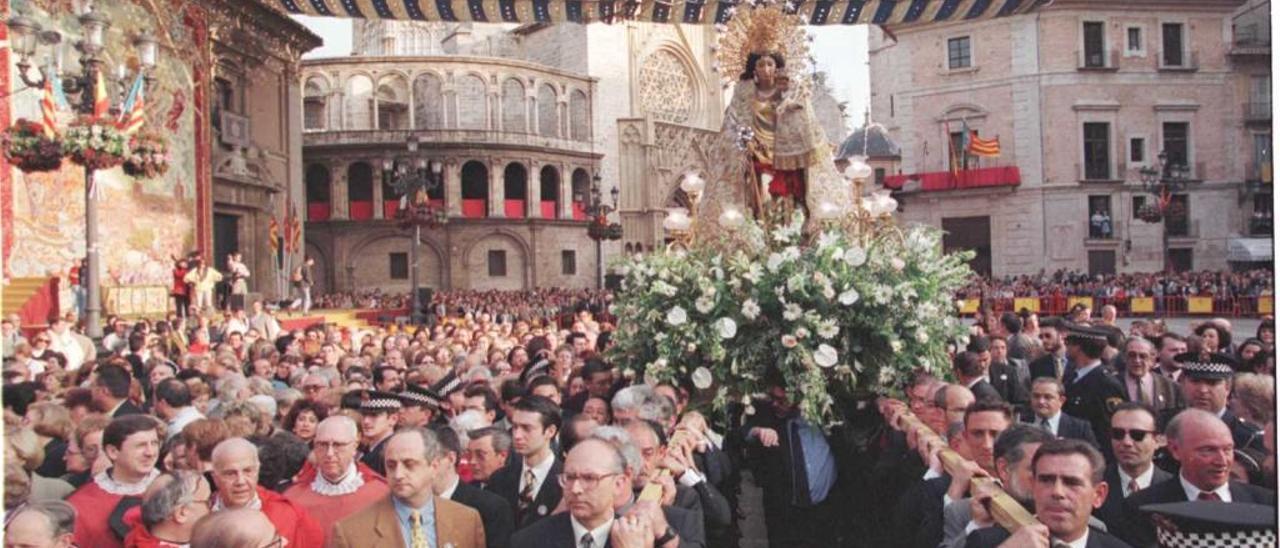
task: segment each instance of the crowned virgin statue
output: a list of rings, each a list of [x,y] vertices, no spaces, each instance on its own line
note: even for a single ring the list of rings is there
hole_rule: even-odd
[[[739,6],[717,46],[718,69],[734,87],[712,158],[721,163],[707,181],[707,194],[698,211],[699,233],[715,233],[720,215],[729,209],[763,218],[766,210],[803,211],[847,211],[852,202],[852,187],[835,171],[831,146],[817,120],[810,100],[812,83],[806,69],[808,58],[808,41],[798,17],[772,5],[753,8],[746,4]]]

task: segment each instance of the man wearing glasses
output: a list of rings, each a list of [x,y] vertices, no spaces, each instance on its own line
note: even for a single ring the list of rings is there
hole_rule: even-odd
[[[1156,363],[1157,352],[1154,345],[1149,340],[1139,337],[1131,337],[1125,342],[1124,365],[1124,375],[1120,378],[1130,401],[1146,404],[1156,411],[1183,406],[1181,394],[1173,381],[1162,375],[1152,373]]]
[[[144,548],[175,548],[186,545],[190,542],[196,522],[210,512],[211,487],[202,475],[187,471],[177,471],[163,474],[155,479],[143,496],[140,521],[135,524],[125,540],[126,546]]]
[[[305,467],[291,487],[284,492],[285,496],[301,506],[320,524],[336,523],[386,496],[389,491],[385,480],[368,467],[355,461],[358,438],[357,426],[353,420],[343,415],[335,415],[322,420],[317,427],[309,465]]]
[[[557,479],[563,490],[568,512],[555,514],[515,533],[511,540],[511,548],[604,548],[611,545],[610,540],[621,519],[636,519],[615,517],[614,502],[622,495],[631,491],[630,482],[625,474],[625,461],[619,450],[607,442],[593,438],[588,438],[574,446],[566,458],[563,471]],[[637,520],[647,524],[648,520]]]
[[[1103,504],[1094,514],[1107,525],[1108,530],[1119,535],[1126,525],[1123,515],[1123,500],[1133,494],[1172,477],[1169,473],[1154,466],[1153,457],[1161,441],[1157,437],[1155,412],[1149,407],[1141,403],[1127,402],[1117,407],[1111,418],[1110,444],[1115,458],[1107,468],[1104,478],[1110,490]]]

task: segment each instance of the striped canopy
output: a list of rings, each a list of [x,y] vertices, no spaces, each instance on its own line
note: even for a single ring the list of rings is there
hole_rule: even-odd
[[[515,23],[584,23],[632,20],[661,23],[708,24],[726,24],[732,15],[731,9],[745,0],[272,0],[289,13],[303,15],[427,21]],[[831,25],[876,24],[890,27],[962,20],[987,19],[1032,11],[1052,0],[792,0],[787,4],[812,25]]]

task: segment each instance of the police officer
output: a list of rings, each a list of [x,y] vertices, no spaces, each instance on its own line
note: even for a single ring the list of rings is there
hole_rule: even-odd
[[[1080,324],[1071,324],[1066,327],[1066,348],[1068,361],[1074,365],[1063,377],[1067,399],[1062,411],[1072,416],[1088,421],[1094,431],[1095,439],[1102,440],[1109,439],[1110,417],[1115,408],[1126,400],[1124,388],[1115,377],[1108,373],[1102,362],[1103,352],[1107,345],[1108,331]],[[1108,462],[1112,459],[1110,444],[1101,444]]]

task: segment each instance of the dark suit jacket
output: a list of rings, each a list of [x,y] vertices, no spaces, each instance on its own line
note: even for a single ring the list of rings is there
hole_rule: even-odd
[[[979,380],[969,387],[976,400],[989,400],[1006,401],[991,383],[985,380]]]
[[[460,481],[451,497],[453,501],[474,509],[479,513],[483,521],[487,548],[505,548],[509,545],[510,537],[514,529],[514,514],[506,501],[499,496]]]
[[[1100,448],[1100,444],[1099,440],[1095,435],[1093,428],[1089,423],[1066,414],[1062,413],[1060,416],[1057,435],[1062,438],[1071,439],[1075,439],[1085,441],[1096,447]]]
[[[1122,503],[1125,525],[1120,533],[1125,541],[1136,547],[1154,546],[1156,542],[1155,528],[1149,517],[1141,513],[1140,509],[1143,505],[1189,501],[1178,476],[1174,476],[1158,484],[1154,483],[1149,487],[1124,499]],[[1233,503],[1242,502],[1276,506],[1276,492],[1248,484],[1233,482],[1228,483]]]
[[[1109,433],[1111,410],[1118,404],[1128,399],[1123,388],[1115,378],[1107,374],[1104,366],[1099,366],[1066,387],[1066,402],[1062,408],[1063,412],[1086,421],[1090,424],[1095,435],[1095,441],[1107,439]],[[1099,446],[1108,461],[1113,459],[1110,443]]]
[[[523,459],[518,459],[513,463],[495,472],[488,483],[487,490],[501,497],[507,501],[515,518],[515,526],[518,531],[547,516],[559,505],[562,495],[562,490],[557,479],[563,468],[563,462],[556,457],[547,476],[544,480],[530,508],[522,516],[518,509],[520,478],[523,467]]]
[[[146,412],[129,400],[125,400],[116,410],[112,415],[112,418],[118,418],[130,415],[143,414]]]
[[[690,488],[677,483],[677,494],[672,506],[690,511],[699,512],[703,517],[706,530],[721,532],[732,524],[732,510],[727,500],[716,488],[707,481],[703,481]]]
[[[904,548],[935,548],[943,539],[943,507],[942,498],[952,481],[948,474],[943,476],[926,480],[917,480],[898,501],[892,524],[893,530],[897,532],[895,545]]]
[[[994,526],[976,530],[969,535],[966,540],[965,548],[993,548],[1002,543],[1010,537],[1010,533],[1000,526]],[[1128,544],[1104,532],[1091,528],[1085,548],[1131,548]]]
[[[1029,380],[1021,378],[1016,365],[1012,363],[996,363],[992,362],[988,374],[989,382],[1003,400],[1020,409],[1026,409],[1029,404]]]
[[[706,538],[702,513],[698,511],[691,511],[681,508],[668,506],[662,508],[667,524],[680,536],[679,548],[706,548]]]
[[[1124,515],[1123,504],[1123,488],[1116,464],[1110,464],[1104,475],[1104,480],[1109,486],[1108,495],[1102,506],[1094,510],[1093,515],[1107,524],[1108,532],[1118,537],[1129,537],[1124,531],[1127,525]],[[1153,465],[1153,473],[1150,487],[1160,484],[1172,478],[1170,474]]]
[[[577,546],[577,539],[575,539],[569,513],[563,512],[542,520],[516,532],[511,538],[511,548],[568,548]],[[606,540],[604,548],[612,548],[611,540]]]
[[[1045,354],[1030,362],[1029,367],[1031,375],[1031,380],[1042,377],[1047,377],[1060,378],[1057,373],[1053,354]]]
[[[1172,408],[1181,408],[1185,406],[1185,402],[1181,390],[1170,378],[1153,371],[1149,374],[1153,377],[1154,399],[1147,403],[1156,411],[1158,417],[1160,412]],[[1128,379],[1120,372],[1116,377],[1125,391],[1126,399],[1132,401],[1129,397]]]

